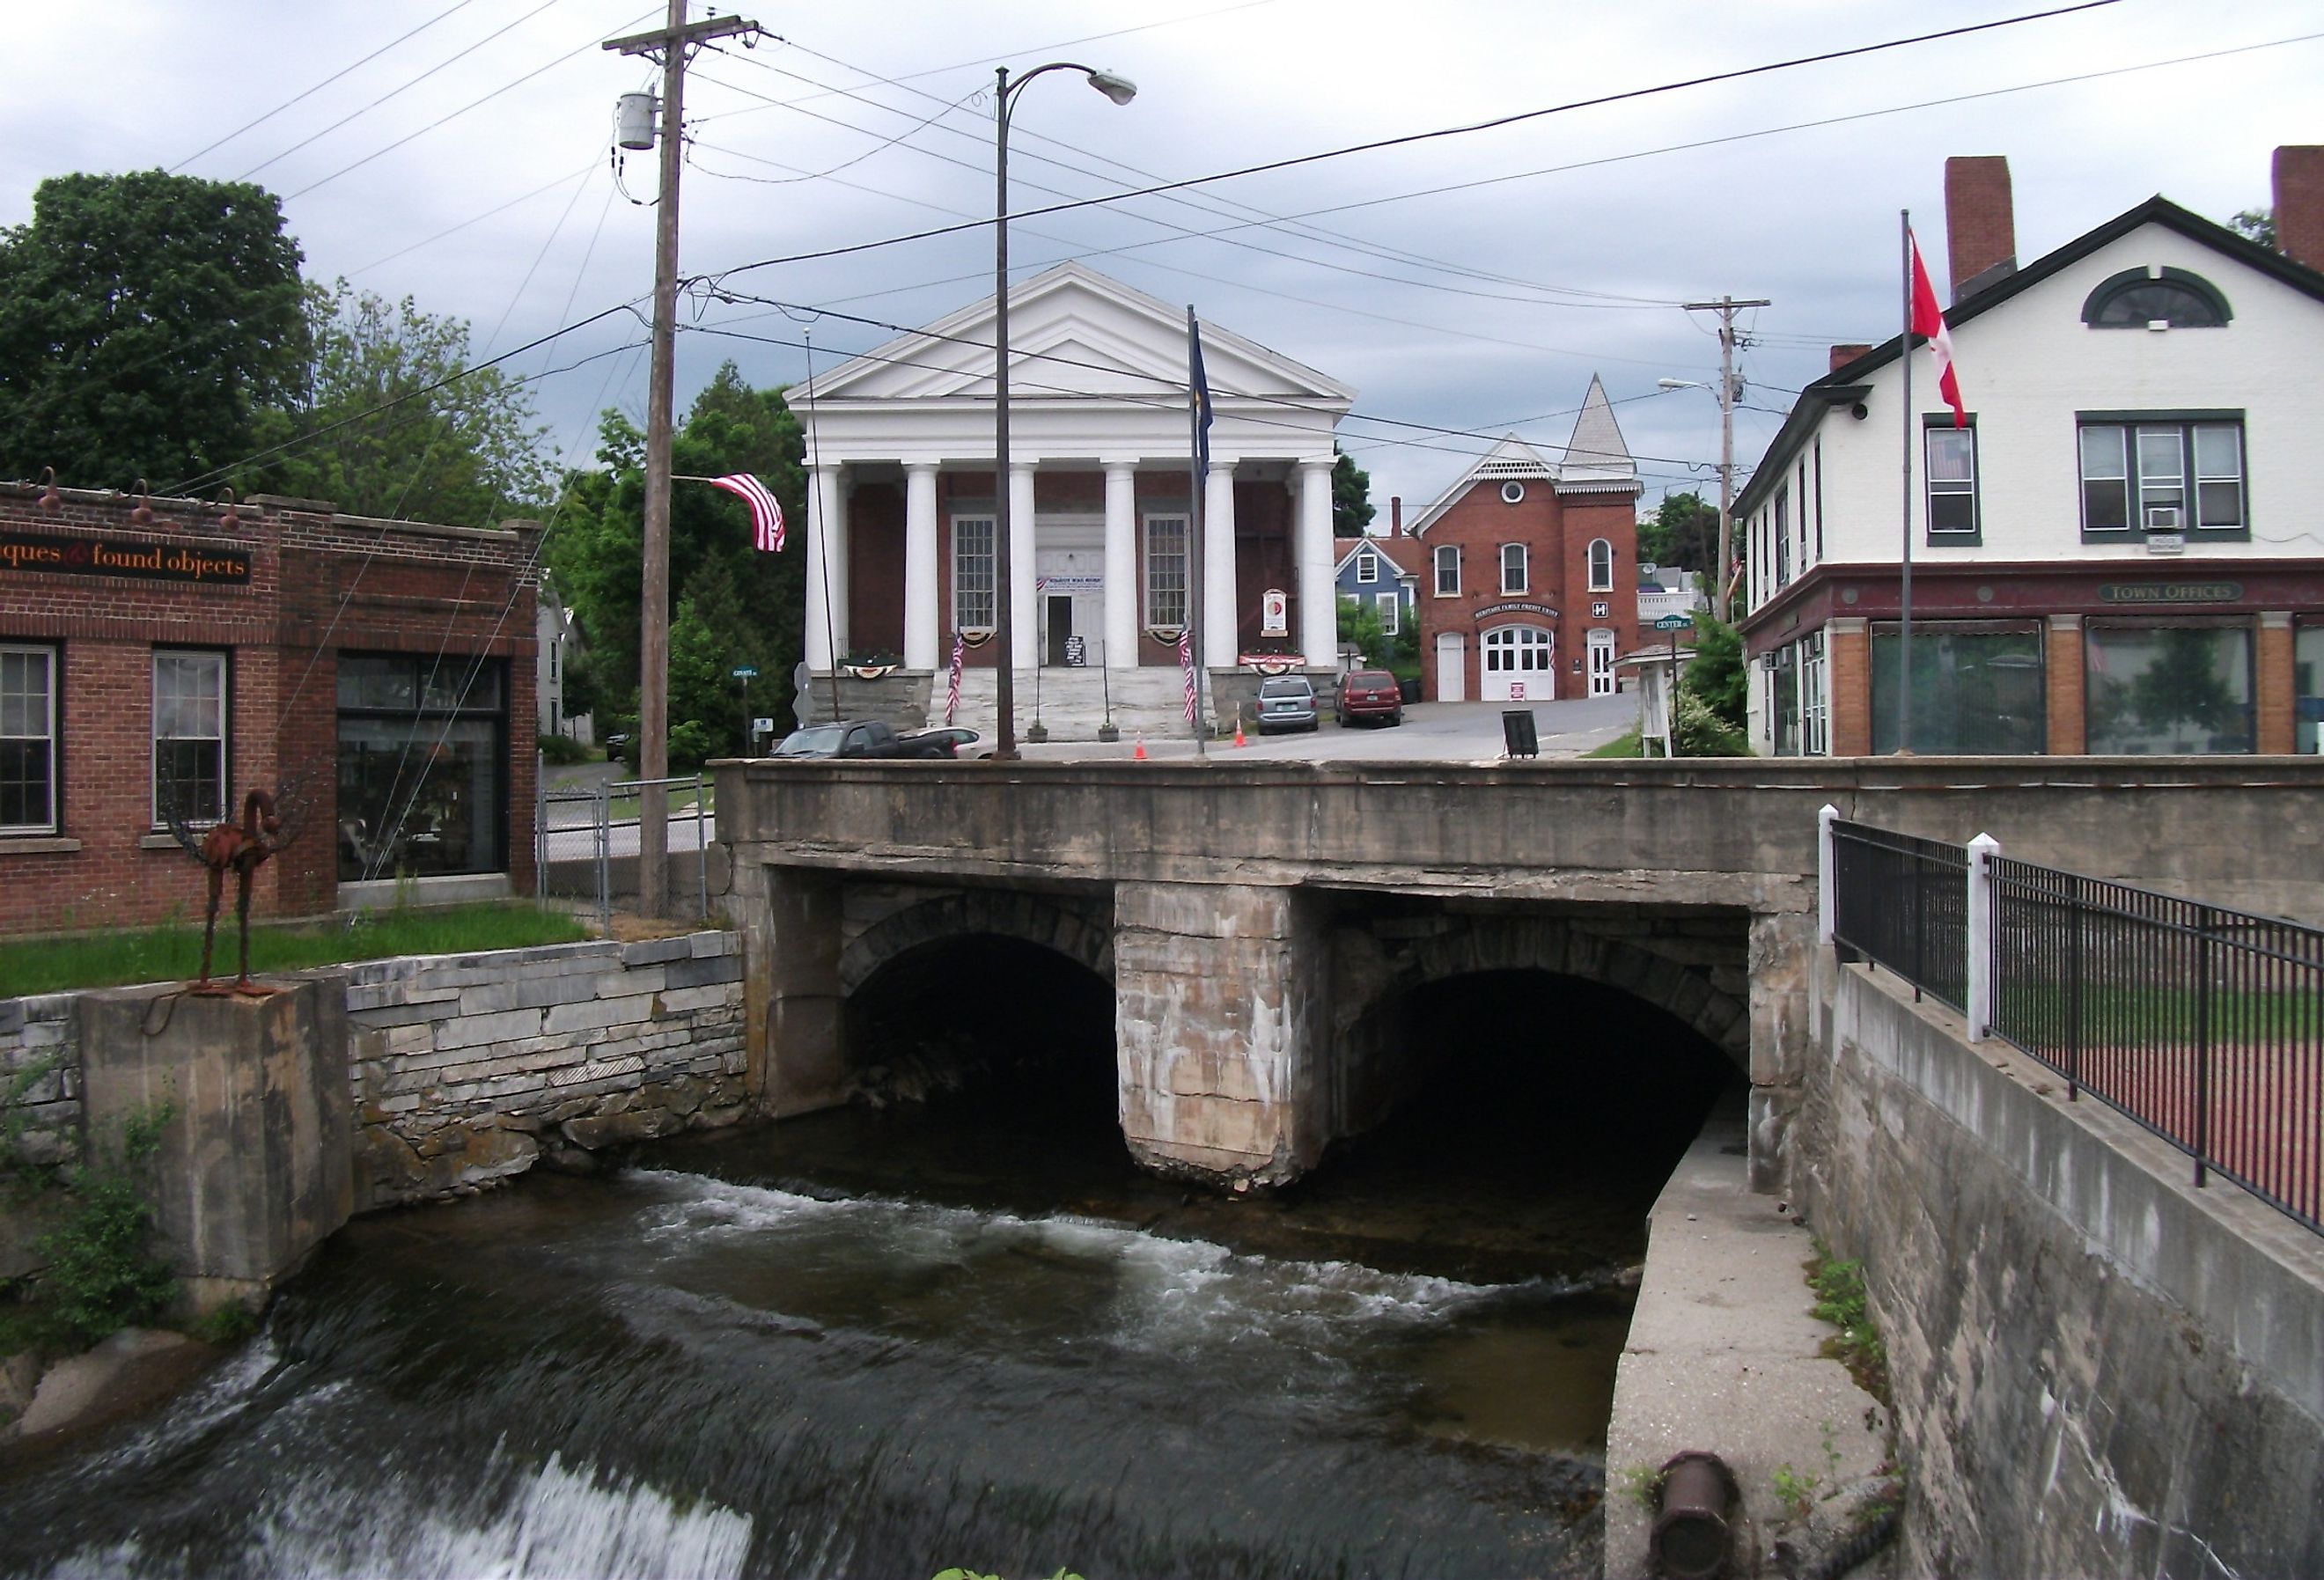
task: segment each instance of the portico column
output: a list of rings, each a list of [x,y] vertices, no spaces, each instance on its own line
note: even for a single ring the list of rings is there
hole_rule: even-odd
[[[1295,565],[1301,613],[1299,635],[1303,651],[1309,667],[1334,668],[1338,660],[1336,596],[1332,560],[1332,461],[1305,461],[1301,463]]]
[[[1038,629],[1034,589],[1036,578],[1035,467],[1029,465],[1012,465],[1008,481],[1010,515],[1010,605],[1013,627],[1011,664],[1020,670],[1037,664]]]
[[[1138,632],[1140,571],[1137,550],[1134,462],[1105,462],[1104,595],[1104,664],[1110,668],[1136,666],[1139,656]]]
[[[1215,460],[1207,476],[1204,505],[1204,657],[1206,667],[1213,669],[1232,668],[1237,655],[1240,614],[1235,557],[1234,465],[1231,461]]]
[[[827,671],[833,668],[835,657],[845,652],[847,638],[847,541],[839,490],[839,467],[835,465],[814,468],[808,476],[807,501],[808,516],[805,651],[810,669]]]
[[[940,660],[940,640],[937,590],[936,465],[915,464],[907,467],[904,618],[904,661],[907,668],[933,670]]]

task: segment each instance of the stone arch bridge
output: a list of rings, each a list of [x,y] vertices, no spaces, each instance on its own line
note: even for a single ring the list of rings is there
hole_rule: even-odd
[[[844,1101],[851,1086],[844,1006],[890,962],[954,938],[1003,937],[1054,952],[1112,985],[1120,1121],[1132,1150],[1152,1167],[1222,1181],[1283,1182],[1313,1165],[1331,1142],[1375,1124],[1419,1078],[1373,1011],[1421,986],[1486,971],[1539,970],[1607,984],[1654,1004],[1726,1053],[1749,1082],[1752,1178],[1769,1190],[1783,1185],[1815,1027],[1816,814],[1828,802],[1849,818],[1951,841],[1988,831],[2024,858],[2311,920],[2324,918],[2324,762],[2251,759],[1516,762],[1493,765],[1257,762],[725,762],[716,766],[718,837],[728,864],[726,910],[745,935],[751,1080],[763,1110],[779,1116]]]

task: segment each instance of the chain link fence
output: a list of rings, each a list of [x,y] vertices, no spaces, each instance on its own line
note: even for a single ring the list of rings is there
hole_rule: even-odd
[[[715,827],[712,781],[698,774],[655,781],[610,781],[592,786],[550,790],[542,778],[536,818],[537,895],[543,901],[596,916],[601,929],[608,927],[614,912],[640,912],[639,828],[643,790],[657,783],[667,792],[669,869],[667,910],[673,915],[708,916],[709,847]]]

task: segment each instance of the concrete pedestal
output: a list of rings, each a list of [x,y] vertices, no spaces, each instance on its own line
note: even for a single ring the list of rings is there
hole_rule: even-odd
[[[152,1166],[161,1254],[174,1266],[198,1309],[214,1307],[270,1287],[346,1221],[352,1209],[351,1115],[344,989],[336,979],[290,984],[267,997],[197,997],[175,988],[143,987],[91,993],[82,1002],[84,1085],[90,1135],[115,1145],[122,1119],[139,1109],[167,1104],[173,1112]]]

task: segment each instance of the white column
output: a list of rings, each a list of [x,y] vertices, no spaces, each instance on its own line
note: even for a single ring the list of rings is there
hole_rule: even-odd
[[[1035,592],[1036,571],[1035,467],[1029,465],[1012,465],[1009,479],[1010,520],[1011,586],[1009,590],[1013,624],[1013,666],[1019,669],[1032,668],[1038,661],[1038,629]]]
[[[1231,461],[1215,460],[1208,474],[1204,502],[1204,661],[1213,670],[1232,668],[1237,654],[1241,608],[1239,601],[1235,559],[1234,467]]]
[[[808,547],[805,651],[810,669],[828,671],[847,644],[847,539],[841,501],[839,467],[835,465],[812,469],[807,481]]]
[[[1834,825],[1841,817],[1836,806],[1827,803],[1818,812],[1819,943],[1828,946],[1833,943],[1836,933],[1836,852]]]
[[[1135,482],[1135,462],[1105,463],[1104,608],[1104,664],[1109,668],[1129,668],[1137,665],[1139,652],[1138,635],[1141,569],[1137,550]]]
[[[1332,560],[1332,461],[1301,462],[1295,554],[1296,589],[1301,609],[1299,638],[1307,662],[1310,667],[1330,669],[1337,664],[1336,596]]]
[[[1997,918],[1992,871],[1992,859],[2000,854],[2001,846],[1989,834],[1981,833],[1968,844],[1969,864],[1967,880],[1967,941],[1966,1011],[1969,1041],[1988,1040],[1996,1012],[1995,949]]]
[[[945,650],[940,643],[936,515],[936,466],[930,464],[908,465],[905,541],[904,662],[908,668],[934,670]]]

